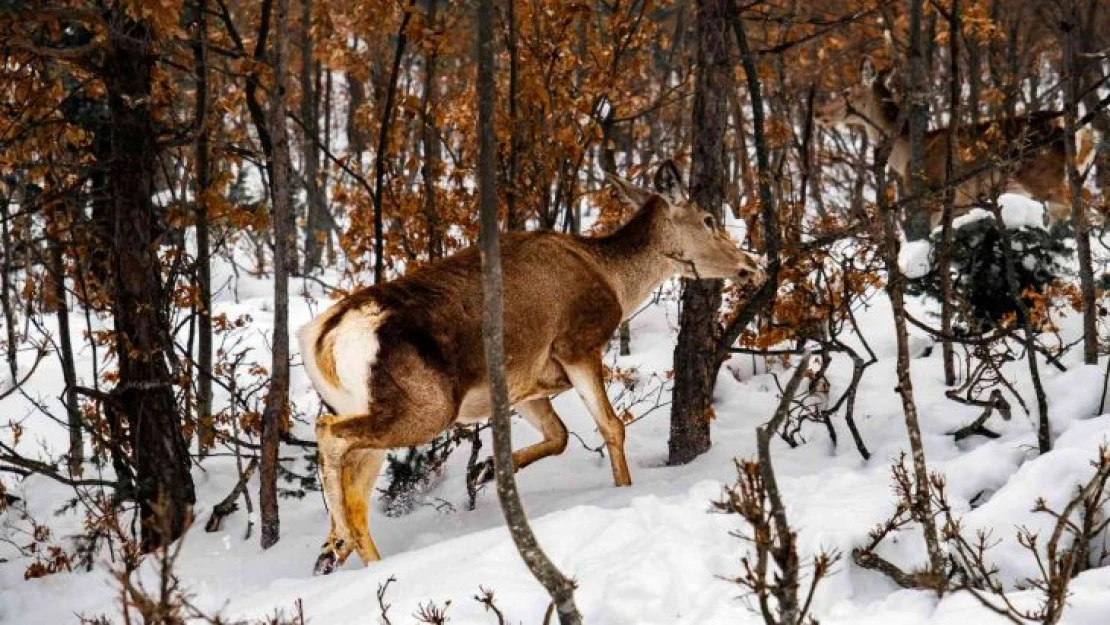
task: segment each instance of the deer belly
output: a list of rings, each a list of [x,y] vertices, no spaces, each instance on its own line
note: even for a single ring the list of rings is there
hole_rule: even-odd
[[[550,359],[540,369],[538,373],[531,373],[526,376],[515,376],[509,371],[508,380],[511,405],[530,400],[554,396],[571,388],[570,381],[561,365]],[[488,386],[483,384],[467,391],[460,405],[457,422],[466,424],[483,421],[489,418],[491,411]]]

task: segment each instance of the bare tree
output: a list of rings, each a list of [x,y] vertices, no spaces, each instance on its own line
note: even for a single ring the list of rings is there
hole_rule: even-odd
[[[491,396],[495,475],[497,492],[510,533],[523,560],[551,597],[561,624],[568,625],[582,623],[573,596],[574,584],[559,571],[544,553],[531,530],[516,487],[512,454],[511,425],[504,363],[503,310],[503,292],[496,184],[496,141],[494,133],[495,98],[493,41],[493,0],[480,0],[477,9],[477,40],[478,78],[477,82],[479,157],[478,172],[480,212],[480,250],[483,272],[484,296],[483,329],[487,373]]]
[[[270,66],[275,82],[270,91],[267,113],[267,124],[271,135],[273,159],[270,185],[273,204],[274,260],[274,325],[273,329],[271,379],[264,410],[260,475],[261,546],[267,549],[280,539],[280,524],[277,496],[278,453],[282,424],[287,411],[289,390],[288,284],[290,269],[290,252],[295,249],[290,188],[290,161],[285,102],[285,71],[289,0],[277,0]]]
[[[674,356],[675,375],[670,429],[668,465],[686,464],[709,449],[711,443],[710,428],[712,395],[721,361],[717,359],[720,329],[717,319],[720,306],[722,281],[685,279],[682,295],[680,325]],[[693,152],[690,182],[691,198],[694,204],[714,215],[718,221],[722,219],[725,190],[724,138],[728,116],[728,91],[731,87],[728,27],[729,0],[700,0],[697,4],[697,65],[693,109]]]
[[[210,234],[207,196],[211,183],[208,106],[207,53],[207,0],[200,0],[196,16],[196,35],[193,46],[195,67],[196,95],[195,130],[196,188],[195,192],[197,253],[196,263],[197,289],[196,311],[198,324],[197,383],[197,398],[196,402],[198,450],[203,457],[206,452],[214,431],[210,424],[212,409],[213,333],[212,329],[211,266]]]
[[[313,60],[314,42],[312,27],[312,0],[301,0],[301,62],[300,79],[301,101],[301,121],[303,125],[302,155],[304,164],[303,173],[307,204],[307,216],[305,230],[305,249],[303,265],[303,274],[308,275],[320,265],[323,240],[329,236],[327,208],[325,194],[320,181],[318,105],[319,95],[315,78],[317,68]]]

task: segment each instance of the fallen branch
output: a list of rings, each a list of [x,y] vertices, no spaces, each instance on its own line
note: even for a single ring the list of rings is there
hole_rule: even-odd
[[[212,514],[205,526],[205,531],[209,533],[219,531],[224,518],[239,510],[236,501],[243,493],[248,483],[258,466],[258,458],[253,458],[241,475],[231,492],[221,501],[213,507]]]

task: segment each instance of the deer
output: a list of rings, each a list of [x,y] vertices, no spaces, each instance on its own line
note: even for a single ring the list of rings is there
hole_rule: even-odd
[[[366,566],[382,557],[370,535],[367,499],[389,449],[425,444],[455,424],[469,424],[488,419],[490,407],[482,334],[483,289],[479,250],[472,247],[419,268],[402,277],[353,292],[317,316],[297,333],[302,357],[309,378],[329,412],[315,422],[321,481],[332,527],[314,568],[316,576],[333,572],[355,551]],[[607,177],[624,201],[639,208],[629,221],[607,237],[585,237],[548,231],[502,233],[505,365],[511,404],[543,437],[543,441],[512,452],[514,471],[565,450],[569,432],[552,405],[552,397],[574,388],[595,421],[609,455],[615,486],[632,485],[624,450],[625,426],[607,397],[601,356],[612,334],[654,290],[670,277],[721,278],[762,283],[765,278],[763,257],[740,249],[718,224],[715,216],[691,203],[675,163],[666,160],[655,173],[653,191],[611,174]]]
[[[1025,196],[1045,204],[1048,224],[1069,220],[1071,212],[1062,114],[1055,111],[1037,111],[1009,118],[999,118],[957,128],[953,218],[963,214],[1000,190]],[[908,125],[898,126],[902,106],[890,84],[893,68],[877,73],[871,59],[865,57],[861,69],[861,80],[814,108],[814,118],[818,125],[826,127],[846,126],[863,128],[872,144],[893,141],[887,165],[904,183],[909,182],[910,146]],[[946,164],[949,130],[943,128],[926,132],[923,143],[923,176],[926,189],[931,193],[939,192],[947,186]],[[1088,128],[1080,128],[1075,138],[1077,168],[1081,173],[1090,166],[1095,156],[1095,137]],[[926,203],[930,231],[939,225],[943,215],[943,206],[935,201]]]

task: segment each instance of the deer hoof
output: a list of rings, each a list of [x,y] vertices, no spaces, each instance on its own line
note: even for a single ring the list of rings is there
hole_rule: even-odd
[[[467,480],[468,485],[472,488],[489,483],[493,480],[495,474],[493,458],[491,457],[477,464],[468,471]]]
[[[329,550],[320,554],[316,561],[313,571],[313,576],[318,576],[327,575],[335,571],[338,566],[338,555],[333,551]]]

